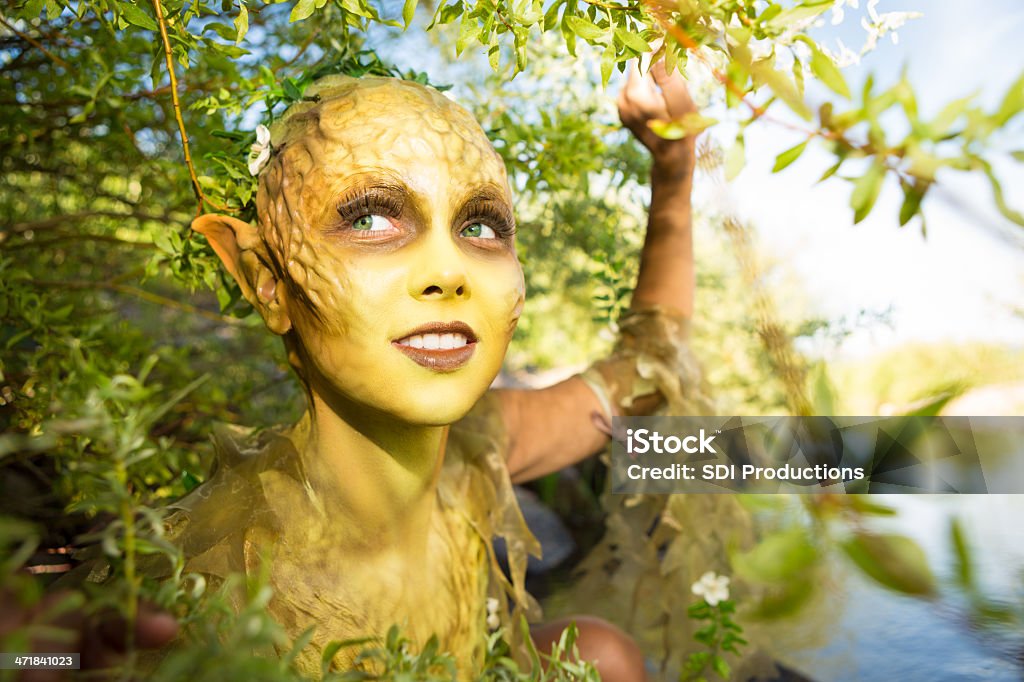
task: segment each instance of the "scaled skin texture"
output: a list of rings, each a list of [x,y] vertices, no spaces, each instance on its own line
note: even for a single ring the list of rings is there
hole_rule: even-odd
[[[308,389],[309,412],[291,431],[252,436],[224,431],[217,436],[221,464],[209,481],[179,503],[169,534],[184,547],[190,570],[220,579],[237,570],[254,576],[267,561],[275,596],[269,609],[294,638],[315,623],[314,647],[298,661],[309,672],[319,672],[319,652],[329,641],[382,635],[396,622],[420,646],[433,634],[456,656],[461,678],[471,678],[482,662],[487,597],[510,597],[521,606],[529,601],[522,584],[526,552],[537,548],[516,506],[504,462],[505,440],[495,399],[480,401],[500,367],[523,304],[524,283],[514,247],[511,197],[503,164],[472,116],[434,90],[400,80],[330,77],[306,90],[320,101],[296,104],[272,130],[273,158],[259,179],[257,228],[230,218],[205,216],[196,221],[273,332],[285,337],[290,359]],[[427,324],[457,322],[471,329],[472,354],[454,367],[417,362],[396,343]],[[512,557],[513,585],[501,578],[490,544],[493,534],[506,536]],[[334,659],[337,667],[348,665],[356,651],[347,647]]]
[[[523,305],[524,284],[512,239],[512,206],[504,166],[477,123],[465,111],[436,91],[395,79],[345,79],[336,86],[320,85],[321,104],[291,114],[274,131],[273,144],[280,151],[262,178],[258,198],[260,235],[287,279],[290,298],[288,312],[301,343],[303,375],[317,392],[379,411],[410,424],[448,425],[466,414],[496,376]],[[469,324],[477,338],[477,347],[468,365],[451,373],[423,368],[392,348],[392,342],[427,322],[456,320]],[[495,238],[460,237],[459,232],[476,221],[493,227]],[[351,222],[365,215],[380,215],[372,230],[356,231]]]

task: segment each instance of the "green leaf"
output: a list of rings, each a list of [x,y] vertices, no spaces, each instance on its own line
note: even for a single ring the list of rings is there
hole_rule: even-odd
[[[795,578],[789,581],[772,585],[764,593],[753,612],[756,617],[767,619],[781,618],[796,612],[813,597],[818,588],[812,578]]]
[[[840,160],[826,170],[818,180],[818,183],[822,182],[830,178],[837,173],[841,166],[844,160]]]
[[[183,486],[186,492],[190,492],[200,485],[201,481],[193,474],[187,471],[182,471],[181,478]]]
[[[1024,163],[1024,150],[1015,150],[1010,152],[1011,157],[1017,161]]]
[[[527,55],[526,46],[528,38],[528,28],[521,26],[513,26],[514,42],[514,50],[516,61],[516,73],[523,71],[525,69],[527,61]]]
[[[751,65],[751,72],[754,77],[765,84],[794,112],[806,120],[810,120],[812,115],[810,110],[794,84],[785,74],[774,69],[770,60],[758,60]]]
[[[481,28],[474,17],[469,13],[464,13],[460,21],[459,33],[455,44],[456,55],[460,55],[470,43],[478,38],[481,32]]]
[[[295,22],[303,20],[312,15],[316,7],[316,0],[298,0],[292,10],[289,16],[289,22]]]
[[[607,86],[612,71],[616,62],[616,57],[614,45],[609,44],[606,49],[602,52],[600,69],[601,70],[602,87]]]
[[[745,142],[743,134],[736,138],[735,142],[726,153],[724,161],[724,172],[726,181],[730,181],[737,177],[745,165]]]
[[[949,102],[930,123],[929,127],[933,137],[938,138],[943,136],[961,115],[966,111],[967,107],[973,99],[975,95],[971,95]]]
[[[834,92],[847,99],[851,99],[851,93],[843,75],[831,58],[824,54],[814,45],[810,62],[811,71],[819,80]]]
[[[1024,109],[1024,73],[1022,73],[1011,85],[1004,97],[992,121],[998,126],[1004,125],[1012,118]]]
[[[29,0],[23,7],[19,14],[23,17],[29,19],[38,18],[42,13],[45,6],[45,0]]]
[[[989,163],[982,161],[981,166],[991,185],[995,201],[998,209],[1003,216],[1012,222],[1020,226],[1024,226],[1024,214],[1010,207],[1005,198],[1001,185]]]
[[[733,565],[738,575],[753,581],[763,583],[783,583],[803,575],[806,570],[817,558],[818,552],[809,539],[806,531],[800,527],[770,534],[748,551],[737,555],[733,559]]]
[[[147,30],[155,31],[159,29],[155,20],[138,7],[133,4],[124,3],[116,5],[121,9],[121,14],[126,21],[131,24]]]
[[[954,551],[957,580],[961,587],[971,590],[974,586],[974,577],[973,562],[970,555],[970,550],[961,523],[954,517],[950,525],[950,536]]]
[[[712,668],[721,678],[726,680],[730,679],[731,671],[730,667],[723,657],[716,655],[712,658]]]
[[[560,24],[560,31],[565,41],[567,51],[572,57],[576,57],[576,36],[569,24],[568,20],[572,17],[567,9],[563,14],[562,20]]]
[[[906,225],[919,212],[921,204],[927,190],[928,184],[908,183],[903,183],[904,199],[900,209],[899,218],[900,227]]]
[[[238,44],[245,38],[249,28],[249,16],[247,8],[244,1],[239,3],[239,14],[233,22],[237,32],[235,39],[235,43]]]
[[[614,27],[614,33],[617,39],[625,46],[639,53],[647,52],[651,50],[650,44],[638,35],[627,30],[621,27]]]
[[[855,181],[853,191],[851,195],[850,205],[854,212],[854,224],[861,222],[871,211],[881,190],[885,175],[885,167],[881,162],[876,160],[862,177]]]
[[[778,31],[783,30],[796,23],[808,19],[813,18],[821,14],[833,4],[832,0],[809,0],[800,5],[783,11],[766,23],[766,27],[774,31]]]
[[[937,171],[942,167],[944,163],[943,159],[927,152],[922,149],[917,144],[908,145],[906,156],[909,161],[907,172],[915,177],[928,182],[934,181]]]
[[[814,414],[821,415],[835,415],[835,390],[829,378],[827,364],[823,361],[817,361],[809,373],[812,384],[812,405],[814,409]]]
[[[438,6],[431,24],[427,27],[428,31],[436,25],[443,25],[449,23],[460,16],[464,13],[464,8],[461,0],[451,5],[442,4]]]
[[[403,17],[404,27],[407,29],[410,25],[414,17],[417,4],[417,0],[405,0],[403,8]]]
[[[895,509],[871,501],[870,496],[853,494],[846,496],[851,507],[858,513],[881,516],[893,516],[897,513]]]
[[[773,174],[787,167],[797,160],[807,147],[808,141],[805,141],[783,152],[778,155],[772,170]]]
[[[885,587],[907,594],[925,596],[933,594],[935,590],[935,580],[929,567],[925,553],[913,540],[903,536],[888,534],[877,535],[862,531],[853,538],[842,544],[842,548],[855,564],[869,576]]]
[[[553,29],[558,21],[558,12],[562,5],[562,2],[552,2],[543,19],[543,31],[549,31]]]
[[[699,642],[712,647],[718,630],[716,623],[712,622],[696,631],[693,636],[694,639]]]
[[[290,78],[286,78],[282,83],[282,88],[285,95],[290,101],[298,101],[302,99],[302,93],[297,84]]]
[[[656,119],[650,121],[647,126],[660,137],[671,140],[676,140],[697,134],[717,123],[717,119],[707,117],[695,112],[689,112],[679,119],[667,121]]]
[[[605,36],[606,30],[599,27],[584,17],[578,16],[567,16],[565,22],[571,32],[587,41],[592,42],[599,40]]]

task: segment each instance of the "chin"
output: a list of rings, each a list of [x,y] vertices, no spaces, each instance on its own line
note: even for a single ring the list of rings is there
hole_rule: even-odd
[[[487,390],[489,382],[482,389],[471,390],[460,384],[457,391],[447,390],[417,391],[417,395],[409,395],[407,400],[393,412],[394,416],[408,424],[424,426],[445,426],[453,424],[467,415]]]

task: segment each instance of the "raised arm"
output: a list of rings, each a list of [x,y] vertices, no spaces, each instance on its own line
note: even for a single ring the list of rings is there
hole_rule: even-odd
[[[666,315],[673,320],[670,325],[682,328],[693,312],[694,276],[690,198],[695,160],[694,139],[668,140],[658,137],[648,126],[648,121],[678,119],[695,110],[684,80],[678,74],[668,75],[660,63],[642,77],[634,66],[618,100],[620,119],[652,154],[651,188],[652,193],[648,224],[631,309],[639,318]],[[606,422],[615,414],[621,413],[624,400],[632,405],[631,413],[645,413],[655,408],[662,398],[654,388],[647,392],[636,370],[636,354],[624,338],[625,351],[595,365],[585,377],[577,376],[542,390],[503,390],[497,392],[510,441],[508,465],[514,482],[530,480],[570,465],[599,451],[607,442]]]
[[[638,309],[661,306],[688,317],[692,316],[695,281],[693,254],[691,196],[695,158],[695,139],[691,136],[678,140],[664,139],[655,134],[647,124],[653,120],[676,120],[696,111],[685,82],[679,74],[666,75],[663,63],[659,62],[643,77],[633,68],[618,100],[618,108],[622,122],[652,154],[651,187],[652,192],[647,231],[642,251],[637,284],[634,290],[631,308]]]

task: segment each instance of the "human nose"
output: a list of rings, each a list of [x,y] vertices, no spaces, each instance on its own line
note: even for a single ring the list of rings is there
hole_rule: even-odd
[[[459,298],[468,298],[470,294],[463,254],[446,230],[434,230],[432,234],[425,240],[420,251],[417,266],[410,277],[410,294],[415,298],[423,300],[443,300]]]

